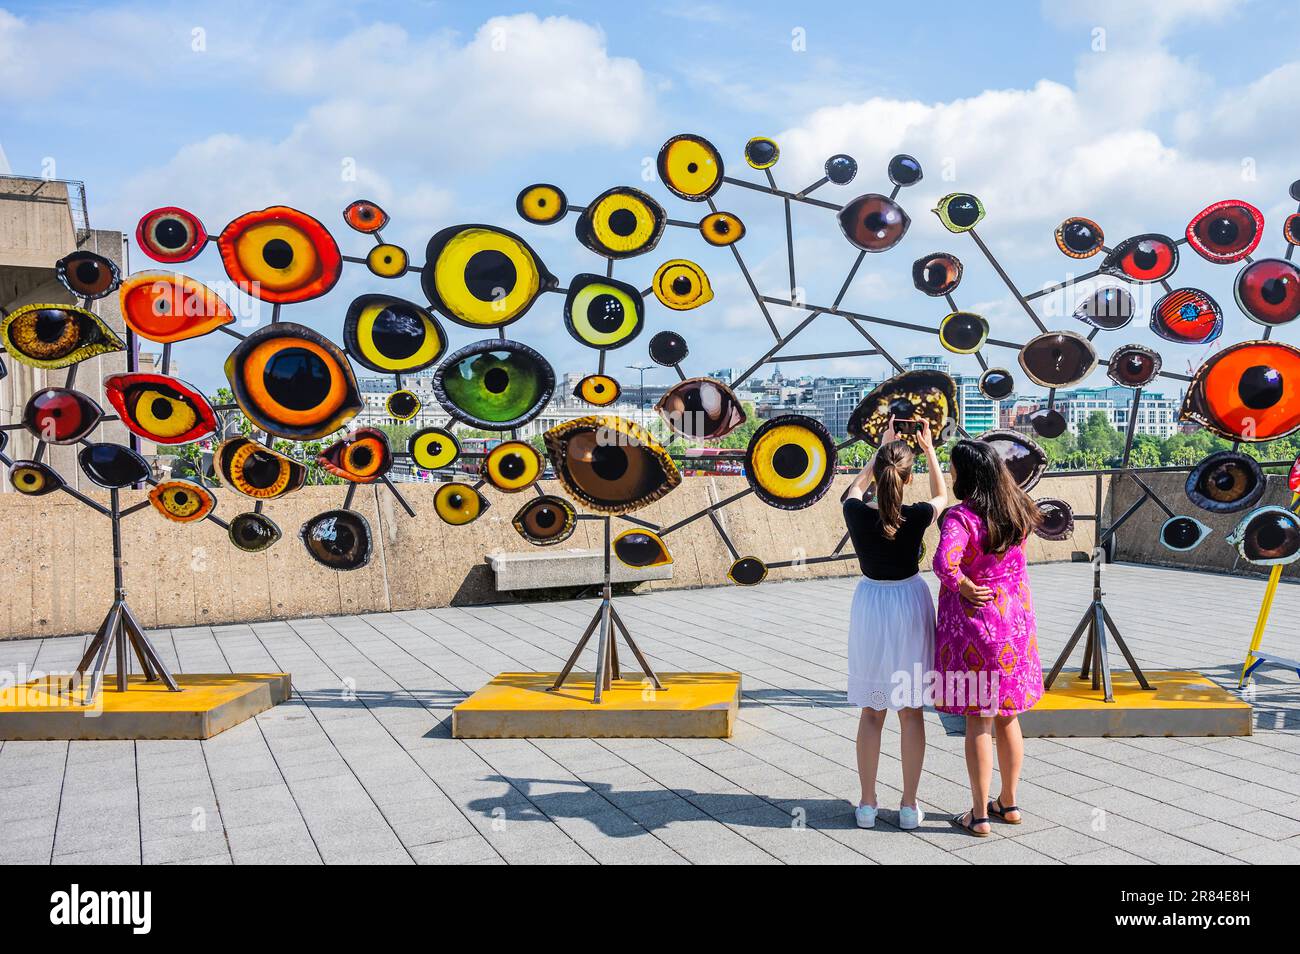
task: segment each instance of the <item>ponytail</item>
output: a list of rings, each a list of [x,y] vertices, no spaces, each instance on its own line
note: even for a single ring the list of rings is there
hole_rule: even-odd
[[[876,499],[883,538],[893,540],[902,523],[902,511],[903,489],[912,471],[915,455],[905,442],[896,440],[880,447],[876,453],[873,470],[878,489]]]

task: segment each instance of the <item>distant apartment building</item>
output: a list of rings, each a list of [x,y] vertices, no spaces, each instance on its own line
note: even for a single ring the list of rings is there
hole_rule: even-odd
[[[952,376],[956,384],[959,411],[958,424],[968,435],[975,436],[1000,426],[999,401],[987,398],[979,390],[979,376],[953,374],[946,358],[938,355],[911,356],[905,360],[905,370],[936,370]]]
[[[1113,428],[1122,432],[1127,430],[1133,406],[1134,390],[1119,386],[1096,387],[1057,391],[1053,407],[1066,419],[1069,433],[1077,435],[1094,413],[1102,413]],[[1171,436],[1180,429],[1178,418],[1182,399],[1143,391],[1137,408],[1136,433],[1162,438]],[[1030,431],[1029,414],[1048,405],[1046,396],[1036,396],[1031,398],[1023,397],[1004,401],[1000,427]]]
[[[837,440],[846,437],[849,417],[860,402],[862,397],[874,387],[876,382],[869,378],[831,378],[817,380],[811,389],[808,403],[818,408],[820,420]]]

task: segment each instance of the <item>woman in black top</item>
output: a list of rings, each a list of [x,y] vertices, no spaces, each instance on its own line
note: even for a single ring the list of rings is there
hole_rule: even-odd
[[[924,818],[916,800],[925,748],[923,712],[925,675],[933,668],[935,611],[929,588],[918,572],[924,533],[947,502],[947,490],[927,422],[920,419],[916,439],[926,456],[930,499],[904,506],[902,493],[912,477],[914,454],[906,442],[896,439],[892,418],[876,453],[851,484],[843,502],[844,518],[864,575],[853,596],[848,642],[848,702],[862,708],[857,740],[857,757],[862,789],[856,816],[859,827],[874,828],[878,807],[875,788],[883,726],[887,710],[899,713],[904,786],[898,819],[901,829],[915,829]],[[874,482],[876,498],[868,503],[863,498]]]

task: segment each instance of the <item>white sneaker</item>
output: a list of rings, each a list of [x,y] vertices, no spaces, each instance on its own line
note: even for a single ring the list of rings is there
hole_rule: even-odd
[[[877,806],[859,805],[855,810],[855,817],[858,828],[870,829],[874,828],[878,812]]]
[[[901,806],[899,810],[899,827],[903,830],[916,830],[925,819],[925,812],[918,807]]]

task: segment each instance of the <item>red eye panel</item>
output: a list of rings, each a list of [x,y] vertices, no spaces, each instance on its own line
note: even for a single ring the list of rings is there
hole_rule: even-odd
[[[321,296],[336,284],[341,274],[342,258],[337,244],[323,224],[305,213],[283,205],[241,215],[225,227],[218,239],[218,246],[228,275],[248,295],[276,304],[303,302]]]
[[[159,374],[130,372],[111,375],[104,380],[106,395],[125,426],[134,433],[160,444],[173,445],[188,443],[213,432],[216,428],[215,414],[207,399],[193,387],[174,377]]]
[[[1239,307],[1253,321],[1268,326],[1286,324],[1300,316],[1300,267],[1286,259],[1261,259],[1244,266],[1236,278],[1234,293]]]
[[[1223,331],[1223,317],[1221,308],[1209,294],[1194,288],[1174,289],[1158,300],[1152,308],[1150,327],[1155,334],[1169,341],[1192,344],[1205,343],[1215,340]]]
[[[196,216],[178,207],[162,207],[148,213],[140,219],[136,232],[136,243],[144,253],[156,261],[172,264],[188,261],[196,257],[201,251],[208,238],[205,228]]]
[[[1265,218],[1257,208],[1239,200],[1225,200],[1210,205],[1195,216],[1187,226],[1186,237],[1189,245],[1203,258],[1213,263],[1224,264],[1240,261],[1256,249],[1262,237]]]
[[[1138,283],[1153,283],[1166,279],[1178,266],[1178,252],[1172,238],[1156,233],[1150,233],[1125,239],[1106,256],[1099,269],[1104,274]]]

